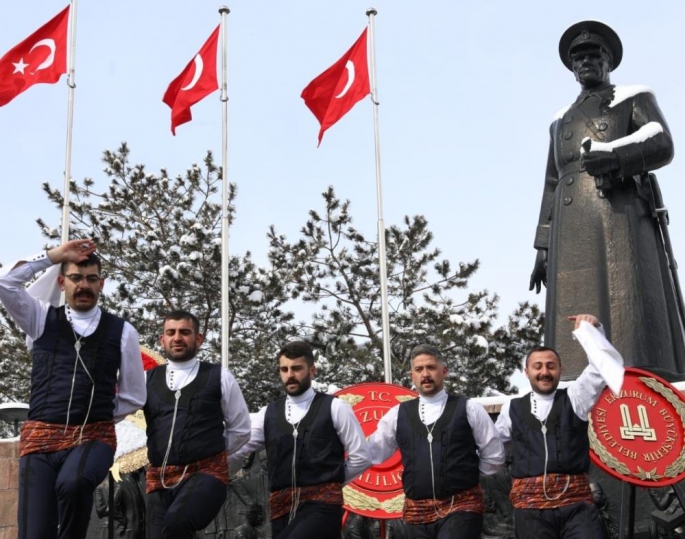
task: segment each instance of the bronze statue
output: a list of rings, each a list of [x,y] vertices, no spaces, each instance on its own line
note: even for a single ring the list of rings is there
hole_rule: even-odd
[[[264,518],[263,509],[261,504],[254,502],[247,507],[245,514],[245,522],[235,530],[235,539],[262,539],[263,535],[259,531],[260,526],[264,523]]]
[[[618,67],[622,58],[622,44],[617,34],[608,26],[596,21],[584,21],[571,26],[561,37],[559,51],[562,63],[574,73],[582,92],[571,105],[558,113],[550,127],[550,145],[539,222],[535,238],[537,257],[529,286],[539,293],[541,284],[547,285],[545,344],[556,349],[564,361],[564,378],[576,378],[586,364],[584,351],[572,338],[566,318],[576,312],[595,312],[605,326],[607,336],[625,358],[627,365],[646,367],[673,379],[673,373],[685,373],[685,347],[682,322],[682,304],[675,270],[668,269],[672,256],[664,242],[666,217],[654,175],[648,173],[667,164],[673,159],[673,144],[668,126],[650,89],[643,86],[613,86],[609,73]]]

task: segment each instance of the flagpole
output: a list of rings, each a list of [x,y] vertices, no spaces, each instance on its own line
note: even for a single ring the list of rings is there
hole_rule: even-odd
[[[69,201],[70,191],[71,168],[72,141],[75,80],[75,51],[76,29],[76,6],[77,0],[71,0],[70,19],[70,41],[68,59],[68,76],[67,80],[68,90],[68,101],[67,124],[66,147],[63,201],[62,211],[61,236],[62,243],[69,241],[70,233],[69,229],[70,219],[70,205]]]
[[[221,365],[227,369],[230,352],[229,341],[230,336],[229,325],[230,306],[229,299],[229,266],[230,262],[229,253],[229,224],[228,201],[227,156],[228,135],[227,112],[228,99],[227,92],[227,48],[226,17],[230,12],[229,7],[223,6],[218,10],[221,15],[222,70],[221,94],[222,110],[222,196],[221,263],[222,267],[221,278],[221,307],[222,325],[221,340],[222,344],[221,353]]]
[[[381,295],[382,327],[384,374],[386,383],[392,383],[392,372],[391,357],[389,311],[387,287],[387,270],[385,236],[385,229],[383,216],[380,145],[379,132],[379,106],[376,77],[375,36],[374,18],[377,14],[376,8],[369,8],[366,13],[369,19],[370,52],[371,60],[371,96],[373,105],[374,119],[375,163],[376,176],[378,223],[377,225]]]

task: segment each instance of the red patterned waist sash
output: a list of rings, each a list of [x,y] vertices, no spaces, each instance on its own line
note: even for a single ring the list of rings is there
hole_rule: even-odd
[[[225,485],[228,485],[229,479],[229,472],[226,453],[222,452],[198,461],[184,465],[166,465],[164,468],[160,467],[149,466],[146,473],[146,492],[149,493],[166,488],[172,488],[182,481],[190,477],[195,474],[204,474],[215,478],[220,481]],[[164,485],[162,482],[162,470],[164,473]]]
[[[288,488],[276,491],[270,493],[269,499],[270,519],[274,520],[283,516],[289,513],[291,509],[306,501],[319,501],[325,503],[336,505],[343,505],[342,483],[327,483],[322,485],[303,486],[295,488]]]
[[[453,496],[437,499],[429,499],[413,500],[409,498],[405,498],[403,517],[406,523],[411,524],[429,524],[456,512],[472,512],[482,514],[484,513],[484,504],[482,491],[479,485],[474,486],[476,487],[457,492]]]
[[[20,456],[36,453],[50,453],[72,448],[90,441],[100,441],[110,446],[116,452],[116,435],[113,421],[106,421],[90,423],[83,425],[72,425],[56,424],[33,420],[27,420],[22,424],[20,439]]]
[[[592,503],[592,496],[589,483],[588,474],[576,474],[570,475],[566,474],[548,473],[545,481],[544,476],[521,478],[514,478],[510,495],[510,499],[514,508],[519,509],[546,509],[562,507],[578,503]]]

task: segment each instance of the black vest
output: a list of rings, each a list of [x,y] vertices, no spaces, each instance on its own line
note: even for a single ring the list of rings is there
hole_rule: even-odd
[[[64,307],[56,308],[50,307],[46,315],[45,328],[41,336],[33,343],[30,405],[28,419],[51,423],[66,424],[76,357],[75,343],[76,339],[71,325],[66,317]],[[80,355],[95,383],[93,400],[88,417],[88,423],[113,420],[115,391],[121,360],[121,342],[124,320],[102,310],[99,324],[92,334],[81,339]],[[91,396],[92,382],[81,365],[77,366],[69,419],[69,425],[82,424],[86,418]]]
[[[293,486],[291,476],[294,445],[296,445],[296,486],[309,486],[334,482],[343,483],[345,478],[344,465],[344,447],[333,425],[331,414],[331,408],[334,397],[320,393],[316,393],[308,411],[298,426],[298,437],[293,439],[293,425],[287,422],[285,412],[285,397],[269,404],[266,411],[264,421],[264,433],[267,452],[269,487],[272,492]]]
[[[467,419],[466,407],[467,399],[460,396],[449,395],[443,413],[434,424],[432,448],[435,489],[436,498],[448,497],[460,491],[474,487],[479,484],[479,461],[476,444],[471,427]],[[419,414],[419,398],[401,403],[398,412],[396,439],[401,453],[404,470],[402,478],[404,490],[407,497],[414,500],[431,499],[433,495],[430,461],[430,446],[427,438],[428,432],[426,425],[421,420]]]
[[[185,465],[220,453],[226,449],[224,434],[224,418],[221,406],[221,365],[199,362],[197,375],[193,381],[180,390],[181,395],[178,406],[171,450],[167,461],[167,465]],[[158,467],[162,465],[170,437],[176,399],[176,392],[169,389],[166,382],[167,365],[162,365],[147,372],[147,399],[144,410],[147,427],[147,435],[148,457],[152,465]]]
[[[565,389],[558,389],[555,395],[553,405],[546,421],[547,432],[546,436],[548,452],[547,473],[579,474],[588,472],[590,463],[589,454],[588,425],[575,414]],[[541,476],[545,471],[545,451],[541,423],[531,412],[531,403],[529,395],[510,400],[510,417],[512,425],[512,449],[513,463],[510,474],[517,478]]]

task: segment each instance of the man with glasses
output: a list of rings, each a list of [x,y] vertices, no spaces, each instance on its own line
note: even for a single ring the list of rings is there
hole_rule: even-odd
[[[116,444],[114,422],[142,407],[147,396],[137,331],[126,321],[99,308],[98,301],[104,283],[94,241],[88,240],[73,240],[30,258],[19,260],[0,276],[0,300],[16,323],[26,334],[27,346],[32,356],[31,388],[28,420],[22,425],[20,451],[18,522],[20,539],[51,537],[78,539],[86,537],[95,488],[103,481],[112,465]],[[56,284],[63,293],[66,305],[58,307],[33,296],[23,285],[44,270],[49,271],[40,279],[52,287]]]

